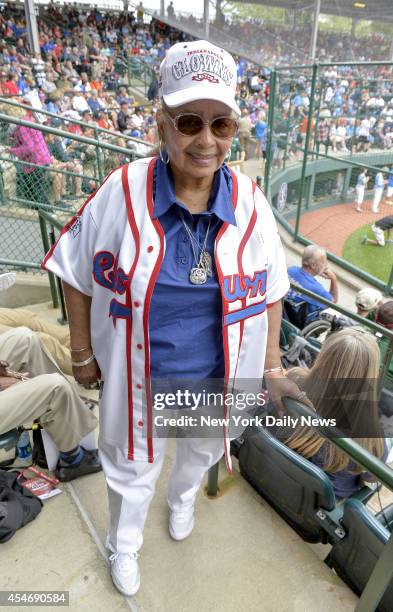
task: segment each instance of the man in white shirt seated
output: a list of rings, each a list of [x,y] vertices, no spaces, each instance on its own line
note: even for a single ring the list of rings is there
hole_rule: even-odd
[[[72,106],[74,110],[79,112],[80,114],[84,111],[86,110],[90,111],[90,108],[84,95],[80,87],[75,85],[74,89],[74,93],[75,91],[72,101]]]

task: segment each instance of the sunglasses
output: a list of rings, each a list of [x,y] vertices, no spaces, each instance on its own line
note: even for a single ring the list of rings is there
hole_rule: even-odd
[[[200,115],[192,113],[182,113],[174,117],[166,112],[166,116],[170,119],[177,131],[183,135],[188,136],[195,136],[201,131],[205,125],[208,125],[212,133],[216,138],[225,139],[231,138],[236,134],[238,127],[238,122],[233,118],[226,116],[217,117],[208,121],[204,121]]]

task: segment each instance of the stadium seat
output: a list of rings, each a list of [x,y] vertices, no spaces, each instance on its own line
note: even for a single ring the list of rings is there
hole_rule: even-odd
[[[297,337],[301,338],[301,332],[293,323],[283,318],[281,322],[280,333],[280,345],[282,361],[284,367],[292,367],[295,365],[299,365],[299,362],[293,362],[289,357],[289,352],[292,352],[291,348]],[[313,338],[307,339],[299,355],[302,360],[309,365],[314,361],[320,350],[321,344],[317,339]]]
[[[0,462],[0,467],[5,467],[13,463],[16,458],[17,454],[16,446],[18,438],[20,431],[16,428],[11,430],[0,435],[0,450],[9,451],[15,448],[15,454],[14,458],[5,460]]]
[[[281,322],[280,333],[280,346],[284,351],[291,345],[293,338],[300,334],[300,330],[292,323],[288,319],[283,318]]]
[[[343,537],[344,533],[339,521],[342,515],[342,506],[337,506],[333,486],[328,476],[314,464],[283,444],[262,427],[249,427],[242,438],[242,443],[238,451],[240,472],[305,541],[313,543],[332,543]],[[365,503],[374,493],[371,488],[363,487],[354,497]]]
[[[308,313],[308,305],[306,301],[297,302],[287,297],[283,301],[283,312],[284,318],[286,318],[293,324],[298,328],[301,329],[304,327]]]
[[[356,593],[360,595],[367,583],[378,559],[391,534],[386,527],[382,515],[375,516],[361,503],[355,499],[348,499],[345,503],[341,523],[346,533],[345,537],[334,544],[329,557],[329,564],[346,584]],[[393,612],[393,581],[392,579],[377,609],[378,612]],[[384,511],[392,530],[393,512],[393,505]]]

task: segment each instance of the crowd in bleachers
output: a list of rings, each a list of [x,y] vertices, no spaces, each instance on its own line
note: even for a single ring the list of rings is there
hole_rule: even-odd
[[[38,20],[41,55],[29,56],[25,21],[22,14],[6,10],[0,15],[0,26],[3,42],[0,48],[0,92],[3,97],[15,96],[24,101],[29,100],[35,108],[42,108],[66,118],[82,120],[103,128],[151,142],[155,139],[151,129],[154,123],[154,109],[150,106],[136,108],[135,100],[126,88],[127,57],[147,51],[154,43],[155,53],[162,58],[176,33],[170,31],[166,37],[137,23],[132,13],[127,16],[102,15],[98,10],[83,14],[74,7],[65,7],[62,11],[50,5]],[[77,129],[69,123],[70,131]]]
[[[122,136],[117,144],[126,144],[124,137],[135,137],[150,143],[155,141],[154,118],[158,84],[155,74],[167,48],[178,40],[187,40],[189,36],[155,19],[148,24],[143,22],[143,10],[117,15],[96,10],[82,12],[72,5],[65,6],[62,11],[50,4],[38,18],[41,56],[30,57],[28,49],[25,21],[22,13],[4,9],[0,17],[3,44],[0,48],[0,94],[30,99],[35,107],[43,106],[47,110],[68,119],[67,129],[81,134],[82,128],[72,124],[72,120],[78,119],[105,129]],[[393,147],[393,81],[390,67],[359,68],[350,65],[323,69],[318,82],[319,117],[315,146],[326,153],[366,150],[370,147],[389,149]],[[268,69],[237,57],[238,75],[238,103],[248,116],[248,121],[244,121],[239,157],[243,150],[245,159],[252,153],[259,157],[265,157],[267,126],[266,121],[269,98]],[[310,92],[310,71],[302,73],[281,73],[278,87],[280,112],[276,117],[276,133],[294,146],[289,149],[289,155],[296,156],[296,146],[304,143]],[[288,54],[297,53],[297,61],[303,61],[301,47],[307,38],[304,27],[291,29],[291,41],[281,48],[279,41],[285,38],[285,26],[264,26],[254,20],[228,24],[225,20],[220,24],[237,37],[257,42],[262,40],[268,64],[285,64],[289,59]],[[151,105],[138,107],[126,85],[128,65],[136,56],[152,69],[148,94]],[[338,49],[348,60],[351,56],[349,44],[358,61],[363,58],[365,40],[347,38],[337,33],[319,32],[319,54],[322,60],[332,60],[329,50]],[[380,34],[368,38],[368,60],[385,58],[388,42]],[[133,148],[143,154],[147,149],[133,142]],[[251,135],[256,143],[255,152],[250,150]],[[280,136],[276,148],[280,157]]]
[[[318,121],[315,137],[315,148],[323,153],[357,152],[368,151],[371,147],[388,150],[393,147],[393,79],[391,66],[365,67],[347,66],[320,68],[315,99],[316,104],[315,117]],[[311,89],[309,70],[295,78],[293,73],[281,73],[278,87],[279,101],[279,111],[277,115],[277,132],[287,134],[291,143],[302,144],[307,128]]]

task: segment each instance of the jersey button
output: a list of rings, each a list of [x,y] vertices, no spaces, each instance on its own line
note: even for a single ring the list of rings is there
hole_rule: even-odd
[[[143,345],[139,343],[138,342],[137,347],[140,351],[143,347]]]
[[[144,423],[141,419],[139,422],[138,420],[138,425],[139,427],[143,427]]]
[[[153,251],[154,248],[151,244],[149,247],[148,245],[147,252],[150,253]]]
[[[134,301],[134,307],[137,308],[141,305],[140,304],[138,301]]]
[[[136,388],[138,389],[142,389],[142,385],[138,383],[137,385],[136,383]]]

